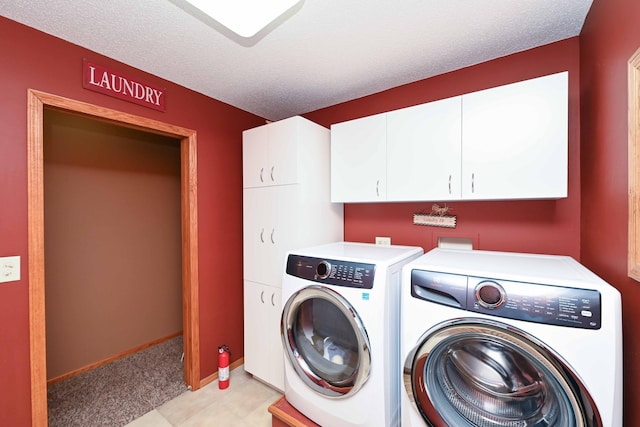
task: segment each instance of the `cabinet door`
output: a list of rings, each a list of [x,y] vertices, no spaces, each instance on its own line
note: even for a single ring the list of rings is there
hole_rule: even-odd
[[[247,188],[296,183],[298,166],[297,159],[298,129],[298,116],[288,119],[272,123],[248,130],[243,132],[243,188]]]
[[[462,97],[463,112],[462,123],[463,134],[462,151],[462,196],[466,199],[515,199],[558,198],[567,196],[568,140],[568,74],[565,72],[469,94]]]
[[[271,186],[262,188],[249,188],[243,190],[243,266],[245,279],[261,283],[265,283],[271,276],[265,277],[265,272],[273,268],[269,263],[273,246],[270,242],[269,238],[275,222],[274,193]]]
[[[297,182],[298,178],[297,174],[298,168],[297,150],[298,144],[305,143],[299,136],[299,123],[300,117],[294,117],[272,123],[268,125],[269,131],[269,166],[266,177],[267,181],[270,185],[276,185],[293,184]]]
[[[267,283],[280,289],[285,268],[285,260],[286,252],[295,248],[299,231],[299,224],[305,224],[305,219],[298,216],[300,200],[298,196],[299,186],[297,185],[274,186],[271,197],[271,205],[274,210],[274,217],[271,229],[268,234],[267,245],[270,245],[269,254],[269,268],[264,270],[264,276],[267,277]],[[306,224],[309,226],[317,226],[317,224]]]
[[[267,350],[270,346],[268,338],[264,333],[264,325],[267,314],[264,302],[268,295],[264,295],[266,286],[246,280],[244,282],[244,293],[243,297],[244,305],[244,367],[246,371],[259,376],[262,378],[268,368],[268,363],[264,355]]]
[[[387,201],[448,200],[460,199],[461,153],[461,97],[455,97],[387,113],[387,197]]]
[[[284,354],[280,332],[280,327],[282,306],[281,295],[281,289],[272,287],[268,287],[267,297],[265,303],[267,308],[268,316],[265,320],[265,325],[267,329],[264,334],[266,336],[270,346],[269,351],[269,367],[268,382],[280,390],[284,390]]]
[[[243,188],[258,187],[268,185],[269,161],[269,135],[269,130],[267,126],[261,126],[243,132],[242,152],[243,160]]]
[[[284,391],[284,354],[282,348],[280,336],[281,294],[280,289],[245,280],[244,285],[244,366],[245,370],[277,388]]]
[[[300,219],[297,216],[298,208],[297,185],[285,185],[257,188],[243,189],[243,249],[244,279],[279,287],[281,286],[286,251],[293,249],[297,231],[296,227]]]
[[[386,200],[386,114],[379,114],[355,120],[336,124],[331,127],[331,202],[358,202],[381,201]]]

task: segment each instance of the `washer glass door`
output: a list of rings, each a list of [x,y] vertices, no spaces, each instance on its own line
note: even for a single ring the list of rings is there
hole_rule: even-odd
[[[408,356],[404,366],[405,384],[409,396],[424,419],[434,426],[514,427],[539,426],[560,426],[564,427],[601,426],[601,421],[594,404],[577,376],[553,353],[532,337],[519,330],[498,322],[476,319],[460,319],[439,325],[426,334]]]
[[[281,334],[286,356],[301,379],[311,388],[317,392],[329,397],[341,397],[353,394],[368,380],[371,365],[370,346],[368,336],[360,318],[350,303],[339,294],[331,289],[321,286],[313,285],[302,289],[292,295],[284,306],[282,315]]]

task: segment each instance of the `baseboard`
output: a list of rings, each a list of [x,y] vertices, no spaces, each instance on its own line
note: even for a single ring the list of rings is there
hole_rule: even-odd
[[[200,383],[201,387],[201,388],[213,382],[218,379],[218,374],[217,370],[213,374],[207,377],[202,379]],[[235,361],[230,364],[230,370],[233,370],[244,364],[244,359],[242,356],[241,358]]]
[[[150,347],[161,343],[182,335],[182,331],[170,335],[128,350],[123,352],[96,362],[51,379],[47,380],[47,387],[58,382],[72,377],[99,367],[127,356],[138,352]]]

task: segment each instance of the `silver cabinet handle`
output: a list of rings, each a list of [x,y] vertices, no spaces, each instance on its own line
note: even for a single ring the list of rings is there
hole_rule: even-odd
[[[272,231],[270,235],[270,239],[272,244],[275,244],[274,237],[275,229],[272,229]]]
[[[272,166],[271,169],[270,173],[270,177],[272,182],[274,181],[274,170],[275,166]]]
[[[260,176],[260,181],[263,182],[264,182],[263,176],[264,168],[261,168],[260,171],[259,178]]]
[[[262,291],[261,292],[260,298],[262,303],[264,303],[264,290]]]
[[[472,180],[471,185],[472,193],[475,193],[475,175],[476,174],[472,173]]]
[[[272,306],[274,306],[275,308],[274,298],[275,294],[272,293],[271,298],[271,302]]]
[[[448,188],[450,196],[452,192],[451,189],[451,181],[452,177],[453,176],[449,175],[448,184]]]
[[[260,238],[261,242],[264,243],[264,228],[261,229]]]
[[[377,180],[376,185],[376,196],[378,197],[380,196],[379,191],[379,182],[381,181]]]

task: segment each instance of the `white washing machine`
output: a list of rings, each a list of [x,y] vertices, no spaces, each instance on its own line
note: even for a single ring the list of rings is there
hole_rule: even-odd
[[[560,426],[564,427],[589,426],[622,427],[622,367],[621,298],[618,291],[570,257],[477,251],[435,249],[404,267],[401,298],[402,362],[404,388],[401,398],[403,426]]]
[[[403,265],[423,254],[422,247],[388,246],[359,243],[342,242],[289,252],[282,286],[283,306],[281,330],[285,356],[285,395],[290,404],[307,417],[322,426],[396,426],[400,424],[400,395],[401,391],[399,337],[399,292]]]

